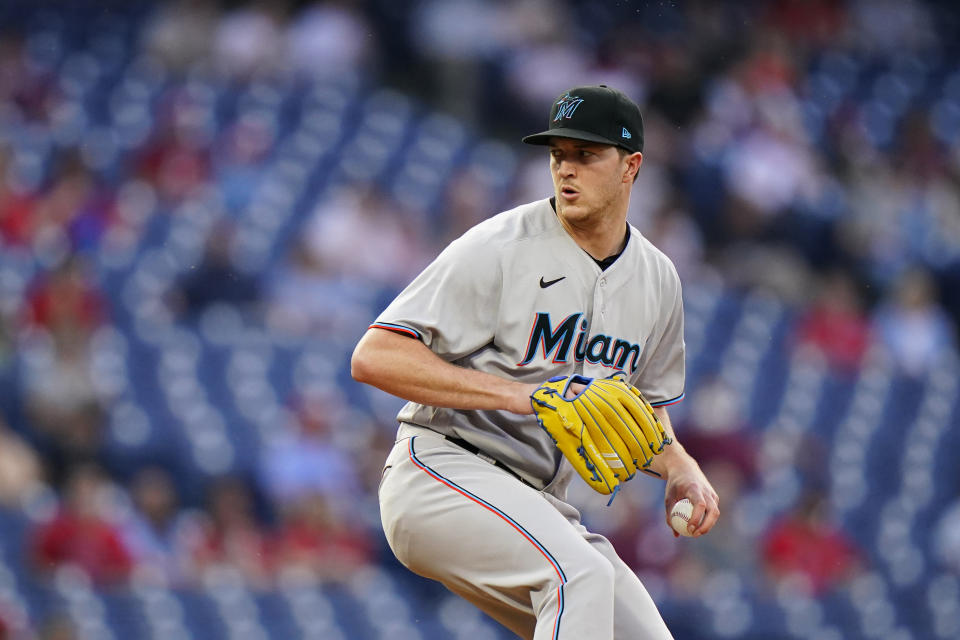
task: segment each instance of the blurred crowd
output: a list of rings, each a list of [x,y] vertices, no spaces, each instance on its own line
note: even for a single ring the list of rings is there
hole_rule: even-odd
[[[957,24],[948,3],[855,2],[783,0],[727,6],[706,2],[674,6],[662,3],[520,2],[335,2],[296,6],[254,2],[223,10],[208,2],[162,4],[141,31],[143,47],[174,73],[212,73],[218,78],[247,80],[278,75],[321,78],[352,69],[417,96],[428,104],[512,145],[526,132],[541,128],[550,102],[565,87],[601,81],[620,87],[644,105],[647,141],[644,167],[634,198],[631,220],[670,253],[685,278],[695,279],[712,270],[736,286],[767,288],[788,301],[806,306],[835,304],[847,305],[850,313],[883,310],[876,330],[909,368],[923,369],[925,355],[949,344],[942,308],[955,320],[960,316],[960,201],[957,194],[958,82],[954,46]],[[520,148],[524,160],[510,194],[485,194],[473,175],[451,178],[441,215],[405,210],[370,183],[351,185],[327,200],[307,230],[297,264],[317,260],[340,275],[399,287],[450,238],[509,203],[540,197],[550,189],[541,154]],[[272,132],[254,122],[238,122],[231,138],[212,141],[184,108],[166,141],[141,157],[141,173],[157,184],[160,197],[181,197],[202,182],[216,179],[231,206],[242,207],[252,168],[270,148]],[[915,317],[930,338],[898,338],[906,316]],[[349,251],[345,238],[365,237],[368,251]]]
[[[400,2],[332,0],[312,3],[182,1],[141,6],[122,35],[135,41],[136,64],[172,83],[151,100],[158,112],[153,128],[123,131],[118,162],[87,134],[75,100],[78,89],[62,78],[43,42],[25,37],[29,21],[0,36],[0,253],[8,262],[28,266],[24,283],[7,270],[0,286],[0,500],[6,510],[29,514],[25,556],[42,575],[75,565],[101,586],[141,579],[179,585],[200,584],[209,568],[229,567],[255,585],[269,586],[288,570],[335,582],[388,557],[377,526],[373,497],[394,424],[356,411],[342,390],[325,386],[283,401],[295,425],[269,443],[246,473],[211,477],[203,486],[184,486],[175,469],[149,460],[132,470],[111,458],[103,443],[119,385],[101,346],[125,326],[99,264],[130,254],[154,216],[188,216],[190,203],[216,197],[218,212],[195,259],[161,293],[154,313],[185,325],[224,305],[239,310],[268,332],[301,338],[321,334],[347,344],[358,336],[376,311],[451,239],[493,212],[551,194],[545,155],[520,146],[519,137],[543,126],[551,100],[569,85],[604,82],[621,88],[643,105],[646,141],[643,167],[633,193],[631,221],[674,260],[685,283],[769,294],[791,309],[788,350],[816,353],[839,379],[855,379],[871,349],[882,349],[904,376],[922,380],[944,354],[955,351],[960,310],[960,65],[957,61],[958,19],[949,2],[790,0],[738,3],[430,0]],[[275,79],[308,82],[351,73],[373,86],[390,86],[515,150],[517,165],[509,189],[499,192],[468,168],[450,175],[439,202],[419,210],[374,179],[341,180],[313,204],[275,262],[253,271],[238,257],[239,223],[273,159],[280,135],[276,122],[253,110],[216,127],[197,92],[176,79],[202,78],[237,87]],[[870,559],[830,516],[829,486],[810,480],[794,502],[759,532],[737,508],[780,443],[748,421],[723,379],[707,376],[690,397],[677,429],[718,488],[725,515],[715,532],[694,544],[677,545],[662,520],[655,482],[624,495],[612,509],[585,512],[656,591],[685,598],[713,571],[733,571],[819,594],[845,582]],[[52,148],[38,163],[15,153],[8,141],[12,130],[49,132]],[[960,548],[955,526],[943,524],[937,545],[943,566],[958,571]],[[70,14],[28,13],[34,20],[70,21]],[[82,84],[83,68],[67,76]],[[373,429],[350,430],[365,419]]]

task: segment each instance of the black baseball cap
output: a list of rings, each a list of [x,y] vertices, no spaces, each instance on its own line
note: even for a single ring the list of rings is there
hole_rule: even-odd
[[[552,106],[550,113],[549,130],[522,138],[523,143],[538,145],[547,145],[552,137],[569,138],[619,146],[630,152],[643,152],[643,123],[639,107],[621,91],[602,85],[573,87],[560,95]]]

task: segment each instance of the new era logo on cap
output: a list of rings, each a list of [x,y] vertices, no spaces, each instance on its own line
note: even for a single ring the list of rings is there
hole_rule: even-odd
[[[629,131],[624,127],[622,129],[621,137],[625,138],[623,139],[628,139],[632,138],[632,137]]]

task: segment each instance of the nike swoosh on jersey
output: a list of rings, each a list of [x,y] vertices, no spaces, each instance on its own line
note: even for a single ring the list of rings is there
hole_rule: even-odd
[[[539,283],[541,288],[546,288],[566,278],[565,276],[549,281],[545,281],[543,277],[541,276]]]

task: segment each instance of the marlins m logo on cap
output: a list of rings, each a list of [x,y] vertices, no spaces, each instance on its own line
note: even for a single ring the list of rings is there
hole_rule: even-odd
[[[571,118],[579,105],[583,102],[583,99],[566,93],[556,104],[557,106],[557,112],[554,118],[554,121],[558,121],[564,118]]]

